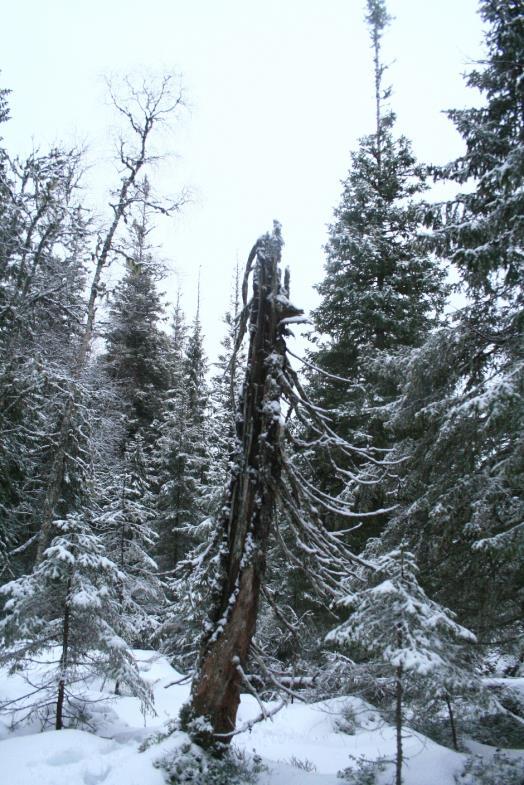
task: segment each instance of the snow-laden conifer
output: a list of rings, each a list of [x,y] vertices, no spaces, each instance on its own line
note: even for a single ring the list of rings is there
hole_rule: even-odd
[[[390,424],[395,430],[400,452],[412,456],[399,472],[402,476],[400,507],[387,533],[387,548],[404,538],[417,557],[426,585],[485,641],[507,639],[521,657],[522,604],[524,451],[523,256],[524,252],[523,191],[524,161],[523,113],[524,11],[521,3],[510,0],[485,0],[480,7],[486,29],[487,58],[468,76],[468,83],[484,95],[482,107],[449,112],[467,146],[463,155],[438,173],[460,185],[462,192],[453,201],[435,210],[437,248],[456,265],[467,303],[454,317],[452,326],[435,333],[405,363],[401,370],[404,380],[400,405],[391,412]]]
[[[216,514],[222,502],[224,489],[227,482],[230,465],[236,445],[236,429],[237,403],[241,393],[246,355],[243,343],[238,344],[241,314],[240,271],[237,263],[234,271],[229,306],[223,318],[224,332],[217,361],[213,364],[214,372],[210,387],[208,414],[209,447],[210,455],[208,474],[208,481],[210,492],[214,498],[211,502],[211,510]]]
[[[106,351],[102,359],[103,368],[115,385],[119,393],[121,412],[125,426],[124,451],[128,442],[137,432],[149,443],[153,440],[152,425],[158,419],[164,397],[170,385],[169,341],[161,325],[164,318],[164,309],[157,283],[165,277],[165,268],[156,260],[149,236],[152,230],[150,201],[151,197],[151,187],[146,177],[140,186],[139,201],[128,228],[128,236],[119,250],[125,261],[125,272],[112,297],[108,327],[106,331]]]
[[[27,695],[3,708],[10,711],[35,712],[44,719],[53,714],[56,729],[64,727],[75,713],[75,705],[82,702],[83,684],[94,675],[114,679],[139,698],[147,709],[151,708],[150,690],[141,678],[126,641],[130,631],[121,612],[120,588],[125,577],[106,555],[102,539],[93,532],[87,514],[72,513],[67,519],[53,522],[57,533],[32,573],[6,584],[0,589],[5,605],[0,627],[4,644],[4,658],[16,669],[21,669],[35,657],[41,657],[45,663],[40,681],[29,690]]]
[[[377,559],[374,570],[368,573],[368,586],[358,589],[358,583],[349,581],[348,594],[337,603],[349,611],[349,617],[327,635],[326,641],[342,647],[357,647],[385,664],[395,684],[395,718],[397,738],[396,785],[401,785],[401,774],[403,762],[402,735],[404,704],[415,684],[424,681],[426,694],[432,698],[436,690],[449,705],[457,684],[473,683],[475,679],[472,670],[467,668],[463,652],[464,645],[473,643],[476,639],[472,633],[455,621],[454,614],[428,598],[417,579],[418,570],[412,554],[400,548]]]
[[[188,549],[191,537],[191,529],[207,517],[209,504],[207,477],[209,462],[209,444],[207,432],[208,389],[206,378],[207,362],[204,351],[202,330],[199,315],[197,315],[187,336],[179,303],[175,316],[174,329],[173,384],[168,393],[158,425],[160,435],[155,448],[154,467],[159,489],[156,501],[156,527],[159,537],[158,549],[159,561],[162,571],[171,570]]]
[[[8,570],[11,575],[31,566],[34,555],[33,543],[40,524],[42,499],[49,476],[51,459],[58,437],[57,431],[61,412],[69,400],[86,402],[86,387],[71,378],[78,345],[85,305],[84,296],[86,266],[88,261],[87,244],[90,234],[88,216],[81,209],[79,184],[82,166],[81,151],[56,149],[45,152],[36,151],[25,159],[12,158],[5,149],[1,154],[0,179],[0,543],[1,571]],[[86,459],[77,453],[72,439],[63,460],[70,482],[63,495],[71,494],[78,462]],[[76,409],[75,424],[88,421],[85,410]],[[73,425],[77,441],[85,441]]]
[[[220,354],[214,366],[216,370],[211,382],[201,438],[206,446],[206,462],[205,483],[200,485],[201,501],[199,506],[194,505],[193,524],[186,529],[185,550],[169,583],[173,601],[166,626],[169,630],[168,640],[171,653],[182,666],[194,666],[200,635],[208,604],[216,585],[221,535],[217,525],[217,519],[225,500],[225,488],[237,447],[236,432],[237,403],[241,390],[245,359],[245,352],[242,345],[237,345],[241,315],[239,270],[237,265],[234,275],[229,307],[224,317],[225,331]]]
[[[374,59],[376,124],[374,132],[362,138],[352,157],[351,167],[343,185],[342,196],[329,229],[324,278],[317,287],[322,300],[313,315],[317,334],[312,360],[327,374],[311,373],[311,389],[321,406],[336,410],[338,430],[354,444],[363,446],[372,440],[374,447],[389,446],[389,438],[384,429],[382,407],[397,397],[396,381],[384,374],[383,360],[389,355],[420,344],[435,321],[444,301],[443,270],[424,242],[423,222],[426,208],[421,198],[427,187],[424,167],[417,163],[409,139],[395,134],[395,116],[388,104],[391,90],[384,86],[385,67],[382,52],[382,38],[390,20],[384,0],[368,0],[366,20],[369,28]],[[329,467],[322,469],[329,488]]]
[[[157,574],[157,566],[151,554],[155,552],[157,535],[153,528],[155,513],[143,441],[138,434],[131,441],[117,471],[113,470],[106,479],[98,503],[99,511],[94,518],[96,530],[101,536],[106,554],[117,566],[120,576],[118,588],[122,618],[129,632],[128,640],[143,649],[149,645],[156,628],[163,603],[163,590]]]
[[[156,501],[156,529],[158,533],[158,560],[165,578],[169,601],[160,632],[164,650],[174,657],[182,668],[193,664],[203,616],[206,578],[201,575],[201,568],[207,574],[209,567],[208,557],[213,548],[207,542],[213,535],[215,507],[222,490],[218,488],[216,457],[217,445],[213,443],[213,429],[209,413],[209,390],[206,378],[207,360],[204,352],[202,331],[198,309],[190,331],[186,332],[180,307],[178,302],[173,326],[174,358],[173,387],[169,392],[159,426],[160,435],[155,452],[155,468],[159,489]]]

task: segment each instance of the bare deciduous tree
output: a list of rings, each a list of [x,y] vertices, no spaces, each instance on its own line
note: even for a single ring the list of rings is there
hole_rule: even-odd
[[[143,198],[137,176],[145,166],[154,160],[148,148],[152,131],[183,105],[182,91],[175,88],[172,77],[166,74],[156,86],[143,80],[138,88],[126,79],[125,83],[127,94],[122,100],[117,96],[109,83],[109,90],[113,105],[125,119],[130,133],[129,137],[120,137],[118,144],[118,159],[122,169],[121,187],[114,192],[114,200],[111,204],[113,218],[105,234],[100,236],[92,256],[94,270],[90,287],[84,327],[73,372],[73,381],[80,379],[85,368],[93,336],[98,298],[101,292],[101,280],[103,272],[110,262],[118,228],[132,205]],[[51,461],[42,509],[36,556],[36,564],[40,563],[44,552],[50,540],[53,518],[62,490],[72,422],[77,403],[73,383],[68,400],[60,419],[57,429],[56,447]],[[177,200],[166,202],[150,197],[147,204],[153,210],[168,216],[179,210],[186,198],[185,193]]]

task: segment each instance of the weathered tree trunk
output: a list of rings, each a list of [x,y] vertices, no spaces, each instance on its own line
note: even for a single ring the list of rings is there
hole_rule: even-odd
[[[221,741],[227,744],[234,729],[240,697],[241,677],[239,666],[244,669],[256,625],[260,589],[265,570],[267,548],[281,470],[280,442],[282,429],[280,410],[281,387],[279,378],[285,359],[285,348],[283,319],[301,313],[289,305],[287,288],[281,284],[279,265],[282,244],[278,224],[273,235],[261,238],[250,253],[246,277],[254,261],[253,292],[248,328],[250,339],[245,380],[237,419],[238,459],[233,469],[228,494],[228,502],[218,522],[224,533],[220,589],[210,618],[211,622],[201,648],[197,670],[192,686],[191,701],[186,715],[187,727],[197,742],[208,745]],[[201,723],[189,723],[201,717],[206,720],[210,728],[203,732]]]

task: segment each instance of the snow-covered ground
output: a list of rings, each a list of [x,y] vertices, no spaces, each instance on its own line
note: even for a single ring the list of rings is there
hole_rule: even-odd
[[[148,651],[136,651],[142,674],[153,687],[157,716],[143,716],[137,698],[118,696],[91,688],[89,709],[97,734],[83,730],[41,731],[37,724],[22,723],[13,729],[9,715],[4,714],[0,720],[0,785],[165,785],[164,773],[153,764],[184,741],[184,734],[176,733],[141,752],[139,746],[148,736],[165,728],[167,722],[175,717],[188,695],[188,683],[165,687],[181,677],[160,654]],[[336,773],[351,764],[350,756],[374,759],[381,756],[393,760],[395,746],[394,729],[382,721],[376,711],[359,699],[342,697],[319,703],[309,704],[296,703],[289,705],[271,719],[253,726],[252,731],[235,737],[235,745],[249,754],[255,749],[267,768],[260,776],[260,785],[336,785],[341,782]],[[406,730],[404,785],[454,785],[454,774],[462,769],[466,756],[438,745],[420,734]],[[8,676],[5,670],[0,672],[0,703],[29,691],[27,681],[19,674]],[[253,698],[245,695],[240,706],[239,725],[260,714],[259,706]],[[352,735],[340,730],[341,716],[349,707],[357,727]],[[490,756],[494,749],[476,744],[475,752]],[[380,776],[381,783],[392,782],[392,767]]]

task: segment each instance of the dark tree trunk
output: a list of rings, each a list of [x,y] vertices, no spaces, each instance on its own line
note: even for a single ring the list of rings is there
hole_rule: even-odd
[[[396,774],[395,785],[402,785],[402,771],[403,759],[402,736],[402,713],[403,691],[403,670],[401,665],[396,669],[396,704],[395,713],[396,735]]]
[[[451,731],[453,744],[455,750],[458,751],[458,742],[456,730],[456,726],[451,702],[450,697],[448,693],[446,693],[445,698],[446,705],[447,705]]]
[[[65,696],[65,686],[66,670],[68,665],[69,653],[70,612],[69,606],[66,600],[64,608],[63,624],[62,631],[62,649],[60,661],[60,677],[58,685],[58,691],[56,707],[56,714],[55,727],[58,731],[63,728],[63,712]]]
[[[234,729],[240,697],[241,677],[238,665],[244,669],[256,625],[260,589],[265,570],[267,548],[281,470],[280,372],[284,364],[285,348],[283,318],[300,313],[288,303],[286,287],[281,284],[279,267],[281,242],[278,226],[274,234],[260,239],[250,254],[246,276],[254,261],[253,298],[250,309],[248,330],[250,338],[245,381],[237,421],[238,451],[229,486],[227,504],[218,522],[224,536],[221,571],[221,584],[210,618],[210,628],[202,643],[197,670],[193,683],[187,719],[204,717],[211,726],[211,732],[204,733],[188,728],[197,742],[208,745],[221,741],[227,744]]]
[[[56,714],[55,729],[59,730],[63,728],[63,709],[65,693],[65,683],[64,678],[61,678],[58,685],[58,692],[56,708]]]

